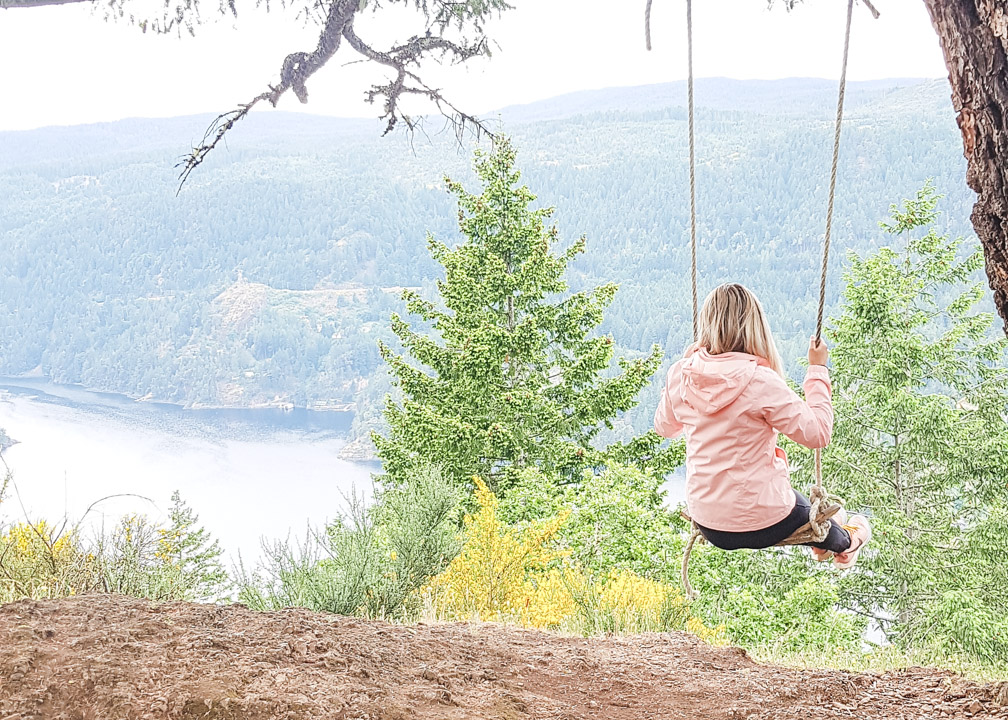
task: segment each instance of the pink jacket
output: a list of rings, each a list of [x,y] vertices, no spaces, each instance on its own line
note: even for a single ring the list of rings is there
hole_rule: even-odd
[[[762,358],[742,353],[710,354],[703,347],[671,366],[653,424],[660,435],[671,438],[685,432],[687,451],[687,507],[693,520],[704,527],[731,532],[759,530],[783,520],[795,507],[795,498],[790,484],[787,459],[783,450],[776,446],[778,431],[809,449],[825,447],[830,441],[833,423],[830,380],[826,366],[809,366],[804,384],[806,400],[802,400]]]

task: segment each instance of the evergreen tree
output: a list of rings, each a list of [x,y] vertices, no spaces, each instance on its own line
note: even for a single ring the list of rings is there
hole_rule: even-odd
[[[159,529],[158,549],[156,555],[164,569],[171,597],[200,600],[217,600],[225,598],[230,586],[227,573],[220,561],[223,552],[207,530],[198,524],[198,516],[181,498],[176,490],[171,496],[170,523],[166,528]]]
[[[612,373],[613,338],[593,334],[618,287],[608,283],[588,291],[568,294],[564,275],[570,262],[585,249],[585,237],[558,253],[558,228],[546,225],[553,209],[531,209],[536,196],[519,183],[513,146],[505,140],[490,154],[476,153],[476,170],[484,186],[481,194],[469,194],[460,183],[446,180],[449,191],[457,197],[459,225],[465,240],[454,249],[428,235],[428,248],[446,275],[436,283],[443,307],[410,291],[403,293],[408,312],[420,320],[412,326],[396,313],[390,325],[407,353],[400,356],[382,342],[379,349],[404,397],[401,405],[388,398],[385,413],[390,432],[372,436],[388,477],[394,482],[406,479],[418,460],[439,465],[459,485],[479,474],[496,491],[508,488],[523,468],[536,467],[548,477],[561,482],[577,482],[586,468],[596,468],[612,460],[632,463],[663,476],[681,458],[679,448],[659,449],[660,438],[652,432],[627,443],[597,449],[591,440],[620,413],[631,408],[662,360],[657,345],[643,358],[619,360],[619,372]]]
[[[937,195],[929,184],[913,199],[892,210],[893,220],[882,227],[903,240],[898,248],[884,248],[864,259],[852,254],[846,278],[845,308],[833,331],[834,397],[837,423],[832,444],[824,456],[829,483],[846,497],[850,506],[871,508],[875,532],[871,545],[844,583],[851,606],[876,617],[890,638],[910,649],[932,651],[939,657],[959,655],[1003,662],[1008,656],[1008,603],[1002,590],[1008,578],[1003,559],[1008,548],[1008,445],[1008,372],[1003,368],[1008,340],[992,337],[992,315],[975,311],[985,291],[974,279],[983,262],[979,249],[962,258],[960,243],[935,232]]]

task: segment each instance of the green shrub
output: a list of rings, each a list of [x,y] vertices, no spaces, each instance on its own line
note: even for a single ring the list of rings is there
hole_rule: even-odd
[[[355,495],[350,498],[349,514],[328,525],[321,534],[310,530],[303,544],[288,541],[263,542],[263,559],[259,568],[249,575],[241,564],[238,570],[239,601],[254,609],[264,610],[297,607],[346,615],[365,614],[369,598],[381,580],[382,562],[373,524],[361,498]]]
[[[173,496],[168,526],[159,526],[141,515],[126,516],[110,531],[99,532],[93,541],[86,542],[79,527],[65,523],[59,527],[40,521],[15,524],[0,534],[0,603],[22,598],[42,598],[63,597],[89,592],[111,592],[158,600],[218,600],[226,597],[229,585],[227,575],[220,563],[221,550],[204,529],[197,526],[197,517],[175,492]]]
[[[414,592],[430,578],[440,573],[461,550],[461,542],[458,532],[461,523],[462,493],[438,471],[426,467],[413,474],[410,481],[380,494],[373,512],[383,556],[389,558],[388,567],[375,598],[374,609],[384,615],[394,614],[400,610],[412,615],[419,610]]]
[[[1008,658],[1008,622],[1004,615],[997,614],[981,599],[972,593],[961,590],[944,592],[915,613],[912,623],[906,629],[905,644],[912,646],[921,654],[931,661],[966,663],[978,662],[992,666],[1005,665]]]
[[[348,515],[327,526],[323,533],[310,533],[303,544],[292,545],[289,540],[264,545],[264,559],[259,569],[251,574],[239,567],[239,600],[256,610],[295,606],[347,615],[365,615],[375,617],[413,617],[420,609],[413,592],[443,569],[459,550],[457,533],[461,502],[459,493],[436,469],[424,468],[414,473],[408,481],[380,493],[369,509],[358,496],[351,498]]]
[[[520,524],[552,517],[562,510],[568,510],[570,515],[557,538],[572,550],[572,559],[589,574],[605,577],[613,569],[628,569],[640,575],[678,577],[668,567],[675,561],[680,544],[678,516],[663,505],[662,480],[631,466],[613,465],[599,473],[585,472],[577,485],[560,488],[554,481],[535,470],[527,470],[518,475],[517,482],[502,495],[501,519],[508,524]]]
[[[806,549],[785,550],[737,551],[728,552],[706,546],[696,546],[690,562],[691,583],[700,594],[691,607],[708,625],[723,626],[731,642],[751,650],[763,650],[776,655],[835,649],[860,652],[867,623],[865,616],[844,611],[840,606],[838,589],[831,568],[814,569]]]
[[[98,534],[93,551],[99,586],[105,591],[158,600],[214,601],[226,598],[230,587],[227,573],[220,561],[222,551],[206,530],[198,525],[198,518],[176,491],[173,495],[168,526],[154,524],[142,515],[131,515],[123,518],[111,532]]]

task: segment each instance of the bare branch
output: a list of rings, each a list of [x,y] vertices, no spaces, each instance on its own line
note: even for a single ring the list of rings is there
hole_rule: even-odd
[[[312,53],[298,52],[290,54],[285,58],[281,71],[281,83],[276,86],[270,85],[269,89],[236,109],[219,115],[205,133],[203,141],[190,152],[176,167],[181,167],[179,192],[193,170],[204,162],[207,156],[233,127],[236,123],[245,118],[255,105],[267,99],[275,108],[280,99],[288,90],[293,90],[301,103],[308,103],[306,81],[332,58],[339,48],[344,28],[358,10],[358,0],[334,0],[330,6],[316,49]]]
[[[182,167],[179,186],[176,193],[176,197],[193,170],[200,165],[234,125],[245,117],[257,103],[270,98],[270,92],[261,94],[248,103],[240,106],[238,109],[219,115],[208,128],[201,143],[193,148],[190,154],[176,164],[176,168]]]
[[[367,59],[386,66],[396,71],[396,76],[386,84],[373,86],[366,94],[366,101],[372,104],[379,98],[384,98],[382,119],[387,120],[386,135],[402,120],[412,132],[419,126],[418,121],[399,111],[399,101],[405,95],[422,96],[434,103],[440,113],[452,123],[458,139],[462,138],[467,128],[473,128],[478,138],[484,134],[493,137],[493,133],[477,118],[462,111],[444,97],[441,91],[430,87],[415,73],[406,69],[411,65],[419,65],[422,58],[429,55],[438,55],[442,60],[446,57],[451,57],[453,62],[460,63],[487,52],[487,42],[484,37],[469,45],[458,44],[440,35],[415,36],[404,44],[396,46],[387,52],[377,51],[362,40],[356,33],[351,20],[344,30],[344,36],[351,47]]]
[[[307,80],[333,57],[344,40],[367,61],[388,67],[395,73],[387,83],[374,85],[365,93],[365,99],[372,104],[381,98],[383,111],[381,118],[386,121],[385,135],[402,122],[412,133],[419,127],[421,121],[401,111],[400,101],[405,95],[422,97],[433,103],[437,109],[452,125],[460,140],[467,130],[473,130],[477,137],[494,135],[478,118],[462,111],[444,97],[441,91],[427,85],[411,67],[418,67],[425,58],[434,57],[442,62],[461,63],[489,52],[487,39],[481,35],[476,40],[456,42],[444,36],[443,32],[468,4],[464,2],[438,2],[434,19],[443,34],[434,34],[429,30],[387,50],[377,50],[358,36],[354,28],[354,18],[361,8],[358,0],[333,0],[329,5],[317,48],[312,53],[300,52],[287,55],[282,66],[280,83],[233,110],[219,115],[207,130],[202,141],[176,167],[181,168],[179,191],[191,174],[234,126],[248,115],[254,106],[265,100],[275,107],[283,95],[290,89],[303,104],[308,102]],[[316,7],[326,7],[320,1]]]

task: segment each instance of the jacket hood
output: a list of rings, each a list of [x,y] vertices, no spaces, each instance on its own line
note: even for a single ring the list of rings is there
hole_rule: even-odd
[[[752,379],[761,360],[753,355],[735,352],[712,355],[704,348],[700,348],[684,361],[683,376],[680,388],[681,400],[702,414],[712,414],[731,404],[742,394]]]

